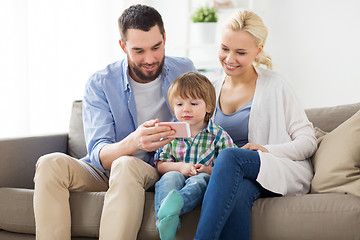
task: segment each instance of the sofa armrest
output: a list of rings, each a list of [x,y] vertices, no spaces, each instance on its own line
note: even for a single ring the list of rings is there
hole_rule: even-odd
[[[40,156],[53,152],[58,152],[67,153],[68,134],[58,134],[56,135],[52,135],[29,137],[6,139],[0,139],[0,187],[5,187],[26,188],[31,189],[34,187],[33,180],[35,169],[35,164]]]

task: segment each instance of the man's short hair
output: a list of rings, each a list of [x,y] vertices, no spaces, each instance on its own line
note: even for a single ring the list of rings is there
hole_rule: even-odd
[[[159,13],[156,9],[150,6],[138,4],[137,5],[133,5],[126,9],[118,19],[118,24],[122,42],[123,41],[126,42],[126,33],[128,29],[138,29],[144,31],[148,31],[157,24],[164,39],[165,30],[161,15]]]

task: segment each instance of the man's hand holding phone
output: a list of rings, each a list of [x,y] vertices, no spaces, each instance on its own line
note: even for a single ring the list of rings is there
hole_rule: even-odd
[[[173,135],[171,135],[171,137],[178,138],[186,138],[191,137],[190,125],[186,122],[160,122],[155,125],[156,126],[170,126],[171,128],[172,129],[176,131],[177,132]]]

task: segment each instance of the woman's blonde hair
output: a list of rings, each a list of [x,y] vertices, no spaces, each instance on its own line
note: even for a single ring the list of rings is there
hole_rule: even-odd
[[[246,10],[239,10],[234,13],[227,21],[223,27],[230,29],[234,31],[245,31],[251,34],[254,38],[256,46],[259,47],[265,44],[268,35],[268,31],[262,20],[258,15],[253,12]],[[263,50],[258,57],[257,56],[254,62],[255,66],[265,65],[268,69],[272,69],[272,64],[271,57],[266,53]]]
[[[168,94],[167,95],[170,106],[174,113],[174,101],[175,97],[180,97],[184,99],[192,98],[195,99],[201,99],[205,101],[206,107],[208,111],[205,116],[204,121],[207,123],[213,114],[216,106],[216,96],[214,87],[207,77],[199,73],[195,72],[188,72],[179,76],[171,85],[168,90]]]

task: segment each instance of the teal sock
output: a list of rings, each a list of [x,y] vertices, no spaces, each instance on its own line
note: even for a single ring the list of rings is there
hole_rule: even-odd
[[[179,214],[184,204],[183,198],[181,196],[178,191],[174,190],[170,192],[169,192],[167,196],[164,199],[159,209],[158,213],[158,217],[160,221],[164,218],[168,216],[177,215]]]
[[[161,240],[174,240],[179,222],[179,216],[177,215],[173,215],[165,217],[159,222],[158,229],[160,237]]]

